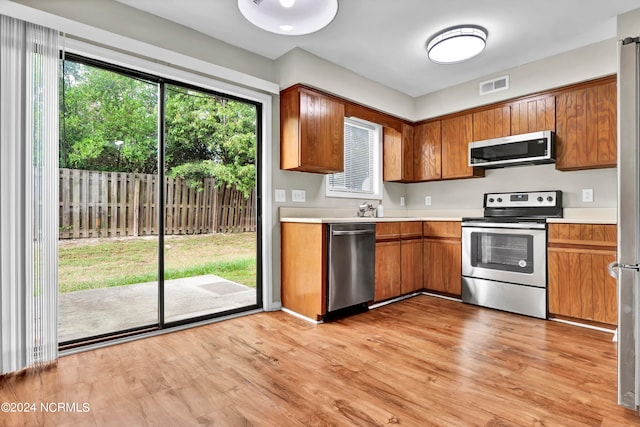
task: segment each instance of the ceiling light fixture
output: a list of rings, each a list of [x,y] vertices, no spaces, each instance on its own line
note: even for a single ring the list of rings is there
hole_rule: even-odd
[[[486,29],[482,27],[473,25],[461,25],[442,30],[430,38],[426,46],[429,58],[432,62],[445,64],[462,62],[474,57],[484,50],[488,33]]]
[[[238,0],[238,7],[243,16],[254,25],[267,31],[278,34],[291,35],[302,35],[315,32],[325,27],[335,18],[338,8],[338,0]]]

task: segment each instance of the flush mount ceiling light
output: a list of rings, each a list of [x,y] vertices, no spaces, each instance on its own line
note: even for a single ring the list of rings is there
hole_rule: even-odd
[[[238,7],[243,16],[250,22],[260,28],[273,33],[287,35],[302,35],[312,33],[321,29],[328,25],[335,18],[338,8],[337,0],[238,0]]]
[[[448,28],[439,32],[430,38],[426,47],[430,61],[444,64],[461,62],[469,59],[481,53],[485,48],[488,31],[483,27],[472,25],[462,25]]]

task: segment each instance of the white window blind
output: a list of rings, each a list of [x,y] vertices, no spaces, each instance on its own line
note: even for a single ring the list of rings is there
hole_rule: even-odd
[[[381,134],[379,126],[370,123],[348,118],[344,124],[344,172],[327,175],[326,195],[331,197],[372,198],[381,199]]]

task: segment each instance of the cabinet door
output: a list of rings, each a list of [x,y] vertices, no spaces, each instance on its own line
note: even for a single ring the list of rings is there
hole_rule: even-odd
[[[326,312],[326,228],[325,224],[281,223],[281,290],[282,306],[312,319],[320,319]]]
[[[548,293],[550,314],[564,316],[615,325],[617,321],[617,282],[607,274],[607,264],[616,260],[616,244],[617,240],[616,225],[610,224],[549,224],[548,239]]]
[[[342,172],[344,168],[344,104],[324,96],[301,90],[300,97],[300,158],[301,166],[311,169],[318,169],[329,173]]]
[[[457,296],[461,296],[461,242],[453,240],[437,240],[423,239],[424,275],[424,286],[426,289]]]
[[[344,104],[338,100],[300,87],[293,87],[282,91],[281,96],[281,169],[323,173],[343,172],[344,167]]]
[[[393,128],[385,127],[383,130],[383,181],[398,181],[402,180],[402,134]]]
[[[548,285],[549,313],[564,316],[615,325],[617,321],[617,298],[616,281],[607,274],[607,264],[616,260],[616,251],[581,249],[559,248],[552,247],[548,249]]]
[[[401,260],[401,254],[400,241],[384,241],[376,243],[375,272],[375,288],[374,299],[376,302],[385,300],[399,296],[401,291],[400,283],[401,279],[401,270],[400,266]]]
[[[547,130],[556,130],[555,112],[556,113],[555,97],[551,96],[544,96],[519,102],[512,105],[511,112],[511,134],[514,135]]]
[[[418,239],[408,240],[401,240],[401,294],[408,294],[423,289],[424,285],[423,276],[422,238]]]
[[[384,127],[383,132],[383,181],[389,181],[413,182],[414,178],[414,170],[413,130],[413,126],[402,124],[402,133],[390,127]]]
[[[503,106],[479,112],[473,114],[473,141],[477,141],[507,136],[511,135],[511,110],[509,106]]]
[[[414,130],[414,172],[414,181],[421,181],[438,180],[442,178],[441,157],[441,149],[442,145],[441,130],[441,121],[436,121],[416,126]]]
[[[609,81],[605,83],[561,93],[557,98],[556,150],[557,154],[556,168],[562,170],[570,170],[609,167],[615,167],[617,160],[617,142],[616,81]]]
[[[442,120],[442,179],[464,178],[473,177],[484,176],[484,169],[468,167],[468,144],[473,140],[473,119],[471,114],[468,114],[448,119]]]

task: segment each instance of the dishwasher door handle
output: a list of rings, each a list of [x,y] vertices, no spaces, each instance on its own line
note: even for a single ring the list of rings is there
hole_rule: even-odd
[[[369,230],[353,230],[343,231],[333,230],[331,235],[338,236],[343,236],[360,235],[371,234],[375,234],[375,231]]]

